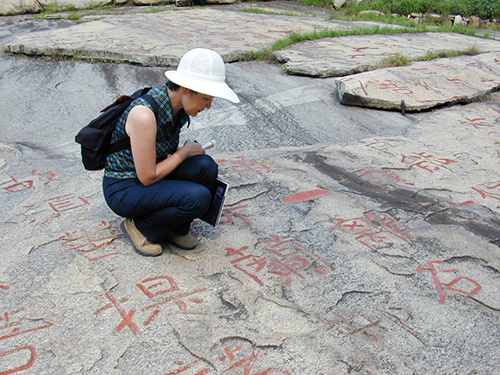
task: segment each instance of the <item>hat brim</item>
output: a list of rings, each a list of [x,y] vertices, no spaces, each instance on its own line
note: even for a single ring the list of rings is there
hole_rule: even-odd
[[[199,93],[228,100],[234,103],[239,103],[240,101],[235,92],[223,81],[210,81],[198,79],[184,75],[183,73],[175,70],[165,71],[165,75],[168,80],[178,85],[189,89]]]

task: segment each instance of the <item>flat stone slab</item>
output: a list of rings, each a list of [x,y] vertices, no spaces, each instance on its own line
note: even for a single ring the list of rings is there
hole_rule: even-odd
[[[264,14],[256,14],[240,11],[224,11],[211,8],[194,8],[173,10],[155,13],[142,13],[114,16],[104,16],[99,20],[82,23],[68,28],[27,34],[17,37],[4,47],[5,52],[32,55],[80,57],[98,60],[110,60],[118,62],[127,62],[150,66],[176,66],[183,54],[195,46],[201,45],[218,51],[226,62],[236,61],[242,53],[259,50],[268,46],[277,40],[285,38],[292,32],[305,33],[325,29],[349,29],[354,26],[346,22],[332,21],[321,18]]]
[[[484,95],[497,90],[500,86],[500,52],[492,52],[473,56],[463,56],[452,58],[446,58],[429,61],[415,62],[408,66],[383,69],[358,74],[336,79],[337,91],[341,103],[348,105],[356,105],[365,107],[407,111],[419,111],[442,105],[454,103],[466,103]]]
[[[500,366],[500,240],[500,93],[493,93],[480,102],[403,116],[396,112],[341,105],[331,93],[335,78],[318,79],[282,74],[280,67],[262,62],[240,62],[227,65],[228,80],[242,100],[238,105],[215,99],[212,109],[194,118],[190,127],[182,130],[181,139],[217,140],[217,146],[209,150],[230,188],[220,225],[216,229],[197,219],[191,231],[201,242],[195,251],[183,251],[167,244],[160,258],[140,257],[118,228],[121,220],[108,209],[102,195],[102,171],[84,171],[73,135],[107,103],[142,86],[164,83],[163,68],[14,58],[0,57],[0,84],[6,94],[0,97],[0,122],[0,197],[2,203],[0,260],[0,374],[71,374],[226,375],[469,374],[496,375]]]
[[[500,340],[498,336],[500,248],[490,242],[497,236],[500,216],[498,158],[500,106],[474,104],[455,110],[442,110],[414,126],[405,135],[369,137],[357,141],[262,158],[251,158],[244,153],[221,153],[211,150],[220,167],[220,175],[231,187],[219,228],[213,228],[199,221],[191,229],[201,242],[195,251],[183,251],[165,244],[165,253],[156,259],[137,255],[118,228],[120,220],[105,207],[100,186],[101,172],[81,173],[77,159],[60,169],[47,156],[36,159],[20,156],[18,150],[2,145],[0,157],[3,161],[2,196],[25,198],[2,218],[2,267],[0,271],[0,299],[9,324],[0,338],[9,345],[0,354],[0,364],[5,372],[23,366],[38,373],[125,374],[147,372],[155,374],[240,374],[251,368],[253,373],[294,375],[349,374],[354,367],[361,373],[493,373],[500,363]],[[31,187],[25,180],[12,181],[16,173],[38,162],[53,171],[33,170]]]
[[[500,41],[493,40],[453,33],[443,33],[426,33],[385,35],[351,36],[323,39],[301,42],[274,53],[279,62],[284,63],[285,71],[290,74],[304,75],[318,77],[345,76],[374,69],[383,59],[399,54],[414,59],[424,56],[429,52],[450,51],[466,51],[473,48],[480,52],[500,51]]]

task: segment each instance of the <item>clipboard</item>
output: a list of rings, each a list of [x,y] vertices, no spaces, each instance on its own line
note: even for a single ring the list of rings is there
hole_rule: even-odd
[[[225,200],[229,186],[227,183],[219,178],[218,177],[211,191],[212,193],[212,201],[208,210],[200,219],[213,226],[217,228],[223,209]]]

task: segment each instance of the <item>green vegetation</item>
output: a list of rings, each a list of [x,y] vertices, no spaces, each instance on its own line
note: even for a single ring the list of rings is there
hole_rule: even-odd
[[[74,8],[68,9],[64,9],[54,8],[44,7],[38,14],[33,17],[36,19],[41,19],[48,18],[49,16],[53,18],[64,18],[60,15],[55,14],[64,10],[72,11],[76,10]]]
[[[393,67],[404,66],[410,65],[412,61],[428,61],[433,60],[439,58],[445,58],[463,56],[467,55],[468,56],[476,55],[482,53],[482,52],[475,48],[471,48],[463,51],[429,51],[426,55],[413,59],[401,54],[390,56],[380,62],[375,68],[378,69]]]
[[[304,41],[332,37],[338,37],[354,35],[392,34],[406,33],[435,32],[456,32],[473,36],[476,35],[476,30],[462,26],[446,26],[429,29],[428,27],[420,25],[409,28],[396,28],[388,26],[382,27],[378,26],[367,28],[367,27],[350,30],[317,30],[311,33],[306,33],[302,34],[293,32],[286,38],[276,41],[268,47],[259,51],[246,53],[242,56],[242,60],[267,60],[272,61],[274,58],[272,52],[283,49],[293,44]]]
[[[325,38],[359,35],[388,34],[434,32],[452,32],[475,36],[477,30],[466,26],[436,26],[417,23],[405,17],[392,15],[393,11],[403,14],[410,12],[426,12],[430,11],[444,14],[452,9],[456,10],[451,5],[472,7],[472,3],[477,10],[481,4],[483,10],[494,11],[500,13],[500,0],[446,0],[438,1],[436,5],[434,0],[366,0],[359,2],[349,1],[342,12],[333,12],[331,17],[352,20],[364,19],[377,21],[388,26],[363,27],[349,30],[316,30],[310,33],[290,33],[288,37],[282,39],[259,51],[249,52],[240,56],[240,60],[262,60],[275,61],[274,52],[286,48],[291,45],[300,42]],[[89,15],[120,14],[119,8],[113,7],[99,6],[88,12],[76,12],[66,13],[72,9],[65,9],[65,13],[55,14],[62,11],[58,9],[45,8],[36,18],[53,17],[65,18],[82,22],[82,18]],[[465,55],[473,55],[481,52],[473,50],[463,51],[430,52],[426,55],[415,60],[430,60],[438,58]],[[398,54],[387,58],[379,64],[377,68],[409,65],[412,61],[409,57]],[[296,13],[267,10],[256,7],[247,7],[242,10],[246,12],[300,16]],[[299,0],[309,5],[333,7],[333,0]],[[138,12],[151,13],[164,11],[166,7],[158,6],[148,6]],[[354,16],[363,10],[377,10],[387,14],[368,13],[362,16]],[[84,58],[77,53],[70,57],[65,58],[80,59]],[[490,37],[488,33],[477,36]],[[456,12],[465,15],[469,13]]]
[[[75,13],[71,13],[65,18],[72,20],[80,20],[81,16],[80,14]]]
[[[417,59],[419,61],[427,61],[439,58],[447,58],[461,56],[470,56],[477,55],[482,53],[484,52],[479,50],[475,47],[473,47],[463,51],[439,51],[441,52],[430,51],[425,55]]]
[[[378,10],[387,14],[391,14],[395,13],[404,16],[413,13],[435,13],[445,16],[453,14],[459,14],[465,16],[470,16],[474,15],[484,19],[500,18],[500,0],[399,0],[365,0],[360,2],[350,1],[344,6],[347,11],[347,15],[355,15],[364,10]],[[333,7],[333,0],[300,0],[303,4],[327,7]]]
[[[351,21],[356,21],[360,20],[369,21],[374,21],[388,24],[392,24],[407,27],[415,27],[416,25],[415,21],[407,18],[406,17],[394,16],[391,14],[387,14],[379,15],[375,13],[370,13],[355,15],[357,14],[344,16],[342,13],[337,12],[333,12],[329,15],[331,19],[339,19]]]
[[[111,5],[96,5],[94,6],[90,6],[84,10],[77,11],[73,6],[61,8],[45,7],[37,14],[33,17],[37,19],[51,18],[56,19],[67,19],[81,21],[84,17],[90,15],[95,16],[112,15],[126,13],[118,7]],[[139,8],[138,13],[155,13],[164,11],[166,7],[158,6],[148,6]]]
[[[366,0],[359,2],[354,2],[348,5],[348,14],[356,14],[363,10],[376,9],[389,14],[396,13],[402,15],[407,15],[413,13],[436,13],[442,15],[459,14],[465,16],[470,16],[474,15],[484,19],[490,19],[500,17],[500,0],[442,0],[438,1],[434,0]]]
[[[377,64],[375,68],[378,69],[393,67],[406,66],[411,64],[412,60],[408,57],[404,55],[400,54],[395,54],[397,55],[390,56],[384,59],[379,63]]]
[[[297,13],[285,11],[279,11],[265,10],[260,8],[252,7],[246,7],[242,9],[244,10],[242,11],[253,13],[272,14],[286,15],[291,16],[301,16]]]
[[[150,6],[145,9],[140,11],[139,13],[156,13],[165,11],[165,7],[157,6]]]

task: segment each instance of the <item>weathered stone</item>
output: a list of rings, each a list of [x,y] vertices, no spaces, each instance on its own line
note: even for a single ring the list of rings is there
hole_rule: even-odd
[[[207,0],[206,3],[209,4],[233,4],[237,2],[239,0]]]
[[[480,18],[476,16],[471,16],[470,19],[468,26],[475,28],[478,28],[482,26],[482,22],[481,18]]]
[[[383,16],[384,14],[383,12],[375,10],[366,10],[359,12],[359,15],[368,15]]]
[[[133,0],[133,3],[136,5],[153,5],[169,3],[174,3],[174,0]]]
[[[287,37],[291,31],[305,33],[320,29],[338,28],[340,24],[319,18],[301,17],[277,18],[270,14],[259,14],[258,18],[247,12],[225,12],[212,8],[208,9],[192,8],[167,12],[132,14],[116,16],[105,16],[101,20],[83,23],[73,26],[68,29],[34,33],[17,37],[5,46],[6,51],[13,53],[44,55],[69,56],[137,63],[152,66],[175,66],[182,55],[193,45],[210,44],[214,37],[218,40],[216,49],[227,62],[236,60],[239,54],[260,49],[272,42]],[[219,24],[215,24],[213,20],[223,17],[225,26],[221,28]],[[178,43],[177,34],[189,40],[184,44]],[[142,43],[137,43],[129,38],[134,35],[141,39]],[[238,37],[234,35],[233,28],[239,29]],[[167,27],[172,32],[164,32]]]
[[[474,56],[466,56],[421,62],[414,62],[410,66],[384,69],[350,76],[336,80],[338,93],[340,100],[343,104],[356,105],[367,107],[397,110],[418,111],[450,103],[466,103],[493,91],[497,90],[500,86],[500,66],[497,62],[500,58],[500,53],[495,52]]]
[[[452,26],[453,24],[453,20],[452,20],[448,18],[447,18],[443,20],[443,25],[446,26]]]
[[[439,14],[434,13],[431,13],[427,14],[428,17],[432,19],[441,19],[443,16]]]
[[[111,4],[113,0],[36,0],[42,7],[54,8],[59,9],[66,9],[72,7],[79,9],[88,8],[94,6],[99,6]]]
[[[373,35],[369,36],[351,36],[336,38],[326,38],[298,43],[274,53],[278,61],[285,64],[285,71],[290,74],[308,75],[318,77],[343,76],[373,69],[385,59],[390,56],[401,55],[414,59],[424,56],[429,52],[444,51],[464,51],[474,48],[484,52],[500,50],[500,41],[450,33],[423,33],[417,34]]]
[[[493,93],[481,102],[403,116],[397,113],[341,105],[331,91],[335,80],[285,75],[277,65],[258,60],[226,64],[228,82],[242,100],[238,105],[215,99],[211,109],[192,118],[191,127],[181,129],[181,139],[217,140],[217,146],[207,152],[218,162],[220,176],[231,184],[221,222],[216,229],[198,219],[190,228],[200,243],[195,251],[183,251],[165,243],[163,255],[154,259],[138,255],[118,227],[122,219],[109,210],[102,194],[102,171],[84,171],[73,135],[109,102],[144,85],[163,85],[165,69],[123,64],[52,61],[4,56],[0,61],[0,85],[7,94],[0,98],[0,137],[1,196],[0,297],[2,328],[0,367],[2,373],[59,374],[259,374],[316,375],[377,374],[497,374],[500,356],[499,319],[500,226],[499,183],[500,93]],[[27,34],[61,25],[76,39],[83,37],[64,21],[38,21],[20,26]],[[223,38],[216,32],[203,40],[205,46],[216,49],[225,43],[228,55],[236,54],[243,42]],[[207,14],[211,23],[230,27],[234,38],[242,33],[237,23],[224,23],[233,11]],[[0,40],[11,40],[20,31],[18,22],[0,21]],[[269,28],[244,29],[248,44],[276,29]],[[187,25],[176,37],[180,46],[193,43]],[[138,33],[136,43],[148,45],[150,35]],[[159,19],[137,15],[136,25]],[[490,68],[483,60],[473,66]],[[124,30],[116,21],[117,37]],[[171,55],[183,54],[177,47]],[[117,42],[107,40],[111,49]]]
[[[4,0],[0,2],[0,15],[11,14],[21,13],[26,12],[32,12],[36,11],[40,9],[40,7],[35,0],[28,0],[24,1],[16,0]]]
[[[498,24],[490,20],[485,20],[487,21],[484,21],[483,25],[485,28],[494,29],[498,27]]]
[[[113,3],[113,0],[3,0],[0,4],[0,14],[15,13],[21,13],[38,11],[45,8],[64,9],[74,8],[81,9],[89,8],[95,6],[101,6]]]
[[[462,25],[467,25],[467,22],[465,18],[460,15],[456,15],[454,18],[453,25],[457,26]]]
[[[333,4],[335,8],[336,9],[340,9],[346,2],[346,0],[333,0]]]

